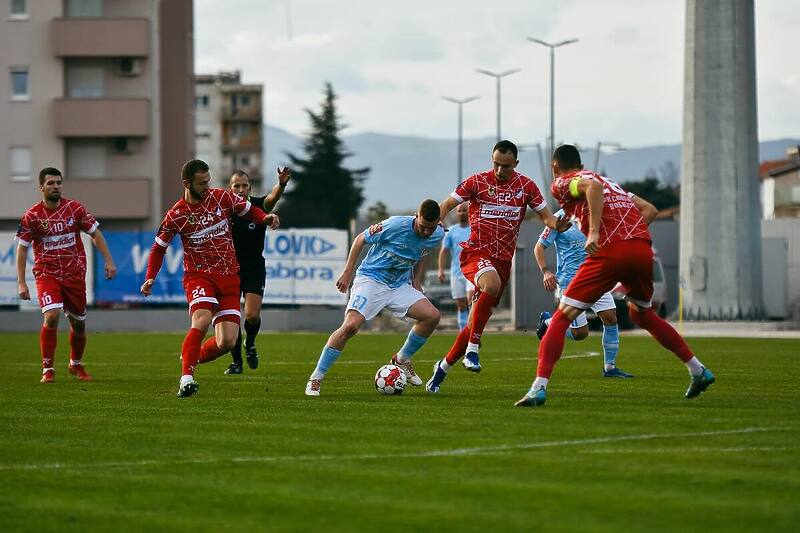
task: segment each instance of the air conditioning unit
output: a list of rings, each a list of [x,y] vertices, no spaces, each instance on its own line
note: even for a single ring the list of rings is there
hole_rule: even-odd
[[[140,148],[139,142],[138,140],[124,137],[113,138],[113,150],[115,154],[128,155],[133,154],[138,152]]]
[[[127,77],[133,77],[138,76],[142,73],[143,63],[142,59],[126,57],[125,58],[121,58],[116,61],[116,72],[118,76]]]

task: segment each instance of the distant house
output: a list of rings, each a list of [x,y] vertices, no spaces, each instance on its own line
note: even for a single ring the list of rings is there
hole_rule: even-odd
[[[761,180],[761,196],[763,219],[768,220],[786,218],[800,218],[800,146],[794,146],[787,149],[786,158],[777,160],[771,160],[762,162],[759,168],[759,173]]]

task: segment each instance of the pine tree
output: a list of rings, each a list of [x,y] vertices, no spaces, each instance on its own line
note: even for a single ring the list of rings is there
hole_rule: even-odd
[[[278,210],[282,227],[319,227],[348,229],[351,219],[355,217],[364,200],[362,185],[370,168],[352,170],[342,167],[344,160],[353,154],[347,152],[338,134],[345,126],[340,124],[335,107],[336,96],[330,83],[325,83],[324,100],[318,114],[306,108],[311,124],[311,132],[304,142],[305,159],[288,153],[292,174],[291,188],[285,192]]]

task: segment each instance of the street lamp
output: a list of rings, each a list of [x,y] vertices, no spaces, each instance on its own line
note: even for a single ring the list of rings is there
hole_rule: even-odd
[[[522,71],[519,68],[497,73],[482,69],[476,69],[476,72],[496,78],[496,99],[497,115],[496,119],[497,123],[497,141],[501,141],[501,80],[503,77]]]
[[[481,97],[477,96],[473,96],[461,99],[459,99],[447,96],[442,96],[441,99],[457,104],[458,106],[458,133],[457,164],[458,172],[456,186],[458,186],[463,178],[463,105],[478,99]]]
[[[549,157],[552,157],[555,147],[554,120],[554,50],[556,48],[577,42],[577,38],[566,40],[553,44],[532,37],[528,37],[527,40],[547,47],[550,49],[550,126],[549,149]]]
[[[599,173],[599,162],[601,150],[603,148],[612,148],[617,151],[622,151],[626,149],[620,145],[621,144],[617,142],[612,142],[598,141],[595,153],[594,164],[592,168],[593,171]]]

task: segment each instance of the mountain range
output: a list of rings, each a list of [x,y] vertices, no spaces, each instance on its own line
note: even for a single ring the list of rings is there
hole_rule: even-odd
[[[344,162],[348,168],[370,167],[371,171],[364,185],[365,200],[362,210],[381,200],[392,213],[412,212],[423,199],[429,197],[440,200],[448,195],[457,183],[457,142],[453,140],[434,139],[376,133],[342,135],[345,147],[353,155]],[[621,183],[640,180],[646,176],[656,176],[668,182],[678,182],[681,159],[681,144],[630,148],[612,153],[601,152],[598,168],[602,173]],[[302,139],[285,130],[266,124],[264,128],[265,175],[268,177],[264,187],[270,188],[275,179],[271,169],[287,163],[286,151],[303,157]],[[494,138],[463,140],[463,160],[464,178],[473,173],[489,169],[491,165],[491,148],[495,142]],[[800,139],[780,139],[760,142],[760,160],[782,159],[788,147],[800,144]],[[520,152],[518,170],[541,184],[542,167],[536,150]],[[589,168],[594,166],[595,148],[582,147],[583,162]]]

